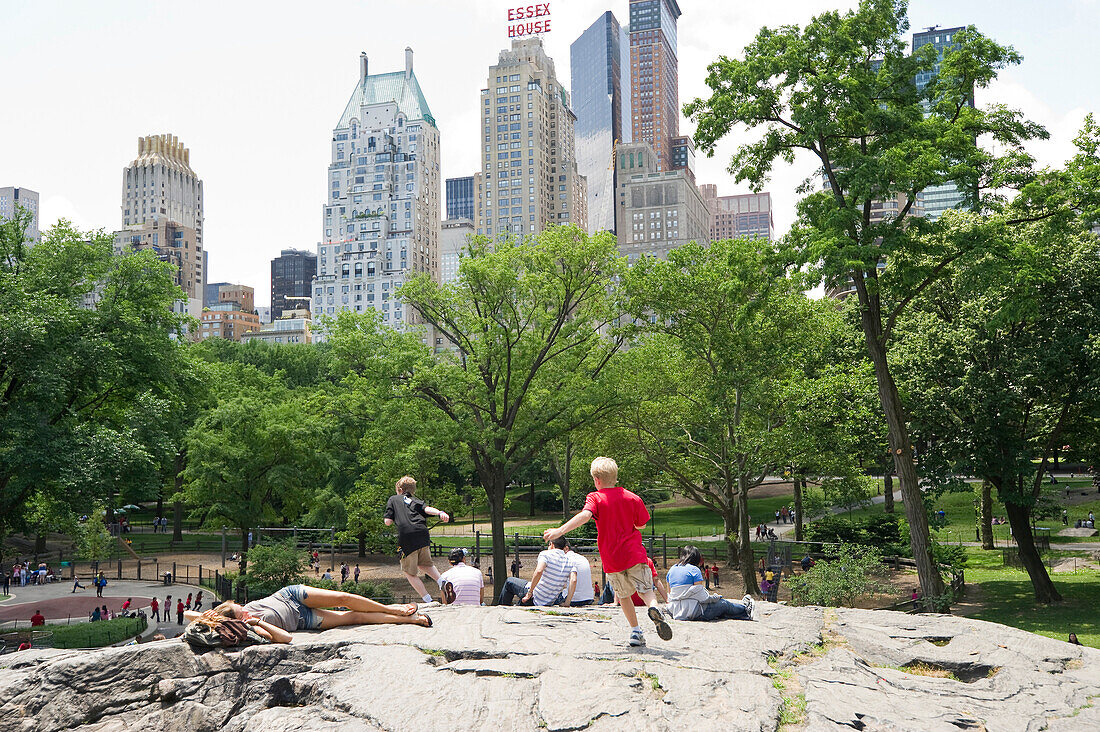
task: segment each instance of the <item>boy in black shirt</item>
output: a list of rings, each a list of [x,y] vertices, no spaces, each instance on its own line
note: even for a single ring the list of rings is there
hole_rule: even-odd
[[[447,523],[450,517],[444,512],[427,505],[422,501],[413,497],[417,482],[410,476],[405,476],[397,481],[395,488],[396,495],[390,497],[385,508],[384,521],[387,526],[397,525],[401,567],[409,583],[426,603],[432,600],[418,574],[423,571],[439,583],[440,574],[435,567],[430,554],[430,537],[426,522],[427,515],[438,516],[442,522]]]

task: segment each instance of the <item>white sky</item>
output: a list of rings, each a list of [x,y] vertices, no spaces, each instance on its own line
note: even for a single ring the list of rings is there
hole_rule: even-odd
[[[120,193],[122,169],[134,158],[139,135],[173,133],[190,149],[192,166],[205,182],[205,245],[210,257],[209,281],[235,281],[255,287],[257,304],[269,303],[270,259],[287,247],[314,249],[319,239],[331,134],[357,80],[359,52],[367,51],[373,74],[403,69],[405,45],[415,49],[414,68],[441,131],[443,178],[472,174],[478,164],[478,102],[490,66],[509,43],[506,29],[506,0],[417,0],[304,3],[193,0],[185,3],[68,0],[0,0],[0,181],[40,192],[42,229],[64,216],[83,228],[121,229]],[[1052,141],[1034,147],[1042,161],[1057,165],[1070,151],[1070,142],[1086,112],[1100,108],[1096,30],[1100,16],[1099,0],[1001,0],[912,0],[911,28],[974,24],[1000,42],[1014,45],[1026,59],[978,97],[979,104],[998,100],[1021,108],[1051,131]],[[737,56],[762,25],[802,24],[820,10],[853,5],[845,0],[788,0],[778,3],[679,0],[683,14],[679,23],[680,102],[706,94],[706,65],[721,53]],[[545,39],[560,79],[569,82],[569,44],[607,8],[627,23],[627,0],[551,0],[553,30]],[[777,170],[770,185],[780,235],[790,227],[796,200],[794,188],[813,168],[806,162]],[[720,195],[744,192],[724,170],[739,137],[731,136],[712,159],[697,158],[697,180],[717,183]],[[682,135],[694,129],[682,119]]]

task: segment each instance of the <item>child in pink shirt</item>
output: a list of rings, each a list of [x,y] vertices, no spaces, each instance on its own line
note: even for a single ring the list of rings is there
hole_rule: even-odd
[[[584,509],[559,528],[544,531],[544,540],[551,541],[586,523],[590,519],[594,519],[597,527],[597,544],[602,564],[631,630],[628,645],[633,646],[645,646],[645,639],[631,597],[636,592],[648,608],[648,615],[655,624],[659,637],[664,640],[672,639],[672,630],[657,607],[652,574],[647,562],[647,554],[639,531],[651,519],[643,501],[635,494],[617,485],[618,467],[613,458],[599,457],[592,462],[590,471],[596,490],[588,494]]]

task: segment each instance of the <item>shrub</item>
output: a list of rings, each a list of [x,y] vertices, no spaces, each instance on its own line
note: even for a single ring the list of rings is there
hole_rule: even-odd
[[[875,548],[885,554],[907,555],[908,543],[902,529],[902,521],[898,515],[882,513],[859,519],[850,519],[837,515],[823,517],[807,525],[805,531],[806,541],[856,544]]]
[[[306,554],[296,547],[292,539],[281,542],[257,545],[251,548],[248,554],[249,563],[244,579],[248,587],[250,597],[260,597],[269,595],[286,586],[301,583],[306,565]]]
[[[851,606],[858,598],[884,591],[888,589],[880,580],[885,570],[879,553],[869,546],[846,543],[841,543],[836,559],[818,561],[808,572],[788,580],[794,605]]]
[[[147,626],[147,619],[140,617],[134,618],[117,618],[105,621],[75,623],[70,625],[46,626],[53,634],[52,645],[56,648],[99,648],[119,642],[144,631]]]

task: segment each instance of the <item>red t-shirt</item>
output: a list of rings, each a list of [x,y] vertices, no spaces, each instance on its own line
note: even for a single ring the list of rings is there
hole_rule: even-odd
[[[156,612],[158,610],[159,606],[158,600],[155,597],[151,602],[150,606],[152,611]]]
[[[184,610],[184,604],[182,600],[177,601],[177,613],[182,613]]]
[[[646,562],[652,573],[653,580],[655,585],[658,579],[657,571],[652,560],[647,555]],[[638,607],[644,606],[645,604],[639,594],[636,592],[632,594],[631,599],[634,605]]]
[[[620,572],[647,561],[647,556],[638,527],[648,523],[650,516],[643,501],[635,494],[621,487],[616,487],[590,492],[587,496],[584,509],[592,514],[597,527],[597,544],[604,572]]]
[[[37,613],[30,617],[32,627],[33,626],[41,626],[45,624],[45,620],[44,616],[39,613]]]

